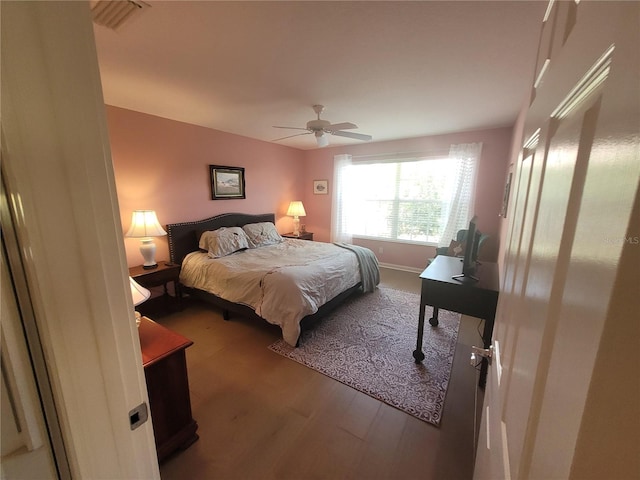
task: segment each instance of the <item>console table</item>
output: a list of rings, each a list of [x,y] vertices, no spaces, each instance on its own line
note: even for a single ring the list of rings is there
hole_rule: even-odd
[[[451,277],[462,274],[462,263],[461,258],[438,255],[420,275],[422,282],[417,341],[416,350],[412,353],[417,364],[425,358],[422,348],[424,330],[425,308],[428,304],[433,307],[433,315],[428,322],[433,326],[437,326],[439,308],[479,318],[484,320],[483,343],[483,348],[489,348],[491,341],[499,292],[499,282],[498,267],[496,263],[483,262],[477,267],[475,275],[479,281],[464,278],[456,280]],[[482,360],[480,379],[480,386],[484,387],[486,381],[487,367],[486,359]]]

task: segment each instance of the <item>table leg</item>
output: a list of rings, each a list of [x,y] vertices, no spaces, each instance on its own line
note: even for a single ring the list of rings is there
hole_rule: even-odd
[[[425,309],[425,305],[421,303],[420,307],[417,340],[416,350],[414,350],[413,355],[416,363],[420,363],[425,357],[422,349],[424,326]]]
[[[180,311],[181,310],[183,310],[183,305],[182,300],[183,302],[182,294],[182,290],[180,282],[176,279],[174,282],[174,289],[175,295],[177,299]]]
[[[438,316],[439,312],[439,308],[434,306],[433,309],[433,314],[429,321],[429,323],[433,326],[438,326],[439,324]]]

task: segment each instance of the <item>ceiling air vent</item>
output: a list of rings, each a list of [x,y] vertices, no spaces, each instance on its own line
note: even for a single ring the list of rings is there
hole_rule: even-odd
[[[92,4],[93,21],[97,24],[108,28],[114,30],[121,28],[123,24],[139,14],[145,9],[150,6],[144,2],[128,0],[100,0]]]

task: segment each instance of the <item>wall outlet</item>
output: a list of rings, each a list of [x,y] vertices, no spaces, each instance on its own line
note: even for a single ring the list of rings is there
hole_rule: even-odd
[[[383,247],[379,247],[378,252],[379,254],[383,254],[384,250]]]

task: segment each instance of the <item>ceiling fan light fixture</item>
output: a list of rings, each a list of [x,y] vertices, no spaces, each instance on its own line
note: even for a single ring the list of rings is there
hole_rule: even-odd
[[[325,135],[323,131],[316,131],[315,134],[317,142],[318,147],[325,147],[329,145],[328,135]]]

